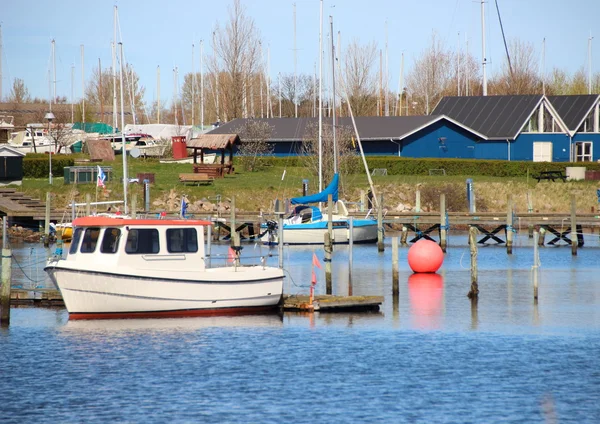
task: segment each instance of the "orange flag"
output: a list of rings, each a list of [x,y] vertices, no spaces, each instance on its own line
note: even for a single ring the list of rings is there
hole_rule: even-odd
[[[318,267],[320,269],[322,268],[320,263],[315,253],[313,253],[312,265]]]

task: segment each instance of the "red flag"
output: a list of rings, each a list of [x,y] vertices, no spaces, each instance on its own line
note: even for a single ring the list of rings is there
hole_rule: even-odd
[[[322,268],[320,263],[315,253],[313,253],[312,265],[318,267],[320,269]]]
[[[312,272],[312,278],[311,283],[312,285],[316,285],[317,283],[317,278],[313,267]]]
[[[230,247],[229,246],[228,253],[228,257],[227,262],[229,263],[233,263],[236,259],[236,255],[234,250]]]

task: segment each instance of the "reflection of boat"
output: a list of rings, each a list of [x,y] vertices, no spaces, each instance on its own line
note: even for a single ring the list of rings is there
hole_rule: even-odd
[[[413,319],[416,327],[424,329],[431,329],[438,328],[443,304],[443,280],[442,276],[436,273],[415,273],[409,276],[408,283],[409,295]]]
[[[332,215],[333,243],[338,244],[349,243],[350,233],[350,218],[343,202],[338,201],[338,176],[336,173],[329,186],[322,192],[314,195],[291,199],[292,204],[297,204],[291,214],[283,222],[283,239],[285,244],[324,244],[324,236],[328,229],[328,215],[315,206],[308,206],[307,204],[323,202],[327,202],[328,195],[332,195],[333,202],[337,202],[338,213]],[[377,221],[369,218],[353,218],[353,243],[371,243],[377,241]],[[277,243],[277,222],[269,221],[263,225],[264,231],[262,242],[271,244]]]
[[[261,265],[206,268],[204,261],[204,227],[212,224],[208,221],[190,220],[157,220],[118,219],[106,217],[84,217],[75,220],[72,242],[66,259],[51,258],[45,268],[53,282],[60,290],[71,319],[174,317],[179,316],[241,314],[262,312],[275,309],[280,301],[283,289],[283,270]]]

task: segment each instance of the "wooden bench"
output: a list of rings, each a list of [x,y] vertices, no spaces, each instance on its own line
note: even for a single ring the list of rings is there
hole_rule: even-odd
[[[212,184],[214,181],[214,177],[208,175],[204,173],[183,173],[179,175],[179,181],[184,184],[189,183],[195,183],[196,185],[205,184]]]
[[[543,171],[538,174],[540,175],[535,176],[535,177],[539,183],[542,180],[551,180],[554,182],[558,179],[563,180],[561,181],[566,182],[566,175],[560,170],[555,170],[553,171]]]

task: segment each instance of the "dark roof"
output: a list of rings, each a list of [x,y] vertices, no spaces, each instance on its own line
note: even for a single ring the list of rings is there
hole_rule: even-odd
[[[598,100],[599,96],[597,95],[561,95],[559,96],[548,96],[548,99],[553,107],[566,125],[570,131],[577,131],[591,110]]]
[[[513,139],[517,137],[521,129],[527,121],[543,97],[542,95],[509,95],[505,96],[481,96],[443,97],[433,111],[432,115],[445,115],[486,136],[490,139]]]
[[[449,119],[444,116],[425,115],[425,116],[379,117],[355,117],[357,127],[361,140],[367,141],[372,140],[378,140],[401,139],[441,119]],[[254,120],[267,122],[272,128],[271,141],[299,141],[305,139],[305,132],[308,133],[311,126],[318,127],[318,118],[271,118]],[[235,119],[212,130],[207,134],[226,134],[237,133],[249,119]],[[351,118],[344,117],[337,119],[336,125],[347,127],[354,131]],[[332,118],[324,118],[323,125],[331,125]],[[474,130],[465,127],[469,132]],[[460,126],[464,126],[457,122],[453,122]]]
[[[239,144],[240,140],[237,134],[221,134],[211,133],[209,134],[202,134],[198,137],[187,141],[186,146],[189,148],[204,149],[215,150],[219,150],[229,148],[234,144]]]

